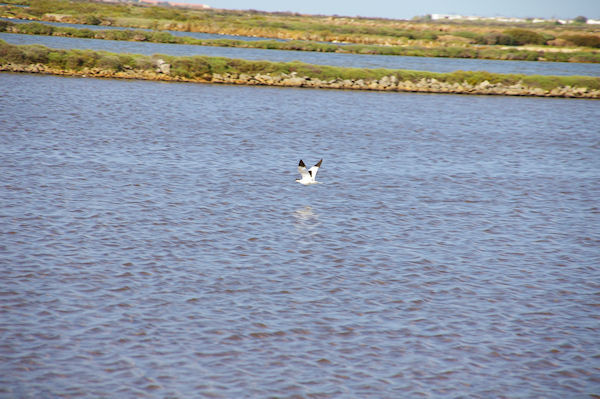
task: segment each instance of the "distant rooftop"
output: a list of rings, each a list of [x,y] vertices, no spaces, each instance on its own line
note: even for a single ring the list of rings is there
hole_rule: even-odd
[[[574,23],[576,21],[573,19],[561,19],[527,18],[505,17],[498,16],[494,17],[470,16],[466,16],[454,14],[431,14],[431,20],[468,20],[472,21],[479,20],[483,20],[503,22],[509,22],[513,23],[518,22],[530,22],[534,23],[555,22],[562,24]],[[586,24],[600,24],[600,20],[591,19],[587,19]]]
[[[208,5],[202,4],[195,4],[189,3],[168,1],[158,0],[98,0],[98,1],[110,3],[132,3],[152,5],[159,5],[177,7],[183,7],[197,9],[208,9],[212,8]]]

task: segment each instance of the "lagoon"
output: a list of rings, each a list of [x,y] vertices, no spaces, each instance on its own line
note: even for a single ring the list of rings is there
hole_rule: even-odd
[[[500,397],[510,393],[520,397],[587,397],[596,393],[600,335],[597,319],[597,296],[600,278],[600,176],[597,101],[589,100],[384,93],[91,79],[4,73],[0,75],[0,122],[0,157],[3,167],[0,216],[3,309],[0,390],[5,397],[364,397]],[[294,182],[300,157],[309,165],[323,157],[318,185],[306,187]]]

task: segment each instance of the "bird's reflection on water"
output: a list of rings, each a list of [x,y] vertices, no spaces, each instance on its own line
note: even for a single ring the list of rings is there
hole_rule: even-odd
[[[297,231],[305,235],[312,235],[318,233],[318,228],[321,224],[318,213],[316,213],[312,207],[307,205],[303,207],[299,208],[294,211],[293,215],[295,219],[295,227]]]

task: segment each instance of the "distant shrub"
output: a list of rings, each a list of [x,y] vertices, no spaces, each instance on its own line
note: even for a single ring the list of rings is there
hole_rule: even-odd
[[[149,40],[153,42],[164,43],[174,43],[177,41],[175,37],[169,33],[160,31],[158,32],[152,32],[152,33]]]
[[[578,46],[600,48],[600,36],[594,35],[587,35],[582,34],[578,35],[573,35],[561,36],[561,38],[570,42]]]
[[[524,29],[511,29],[504,32],[507,35],[511,37],[515,45],[534,44],[545,44],[546,40],[542,35],[530,30]]]
[[[97,16],[93,15],[86,15],[84,19],[84,23],[90,25],[99,25],[102,21]]]
[[[97,62],[97,66],[101,68],[106,69],[117,71],[123,70],[123,65],[121,61],[117,55],[111,54],[102,54]]]
[[[100,54],[94,51],[90,50],[70,50],[63,53],[62,58],[62,64],[66,69],[79,70],[85,67],[91,68],[96,66],[97,62],[100,57]]]
[[[176,20],[183,21],[187,19],[185,13],[176,9],[154,6],[143,9],[142,16],[148,18],[153,19]]]
[[[558,52],[545,52],[544,54],[544,58],[546,61],[563,62],[571,62],[571,55],[570,53]],[[593,61],[594,62],[599,62],[597,61]],[[592,62],[592,61],[588,61],[588,62]]]
[[[0,40],[0,61],[4,62],[17,63],[22,63],[24,60],[23,52],[17,47],[9,44],[2,40]]]
[[[65,60],[64,65],[67,69],[79,70],[85,63],[85,57],[79,53],[75,52],[71,52],[66,56]]]
[[[570,55],[567,61],[573,62],[592,63],[600,63],[600,54],[594,53],[573,53],[575,54],[570,54]]]
[[[453,32],[452,35],[455,36],[470,39],[472,42],[477,43],[482,43],[484,39],[483,35],[480,34],[475,32],[467,31],[460,31],[458,32]]]
[[[105,30],[107,31],[102,31],[102,34],[104,39],[126,41],[131,40],[135,33],[131,30]]]
[[[148,70],[153,68],[154,64],[151,58],[146,56],[139,56],[134,59],[134,62],[132,66],[132,67],[138,69],[144,70]]]
[[[460,47],[448,47],[444,48],[444,52],[440,56],[448,57],[453,58],[477,58],[477,52],[475,49]]]
[[[469,31],[460,31],[456,32],[452,32],[452,35],[465,38],[474,39],[480,36],[478,33]]]
[[[438,36],[436,33],[429,31],[424,31],[417,34],[414,36],[418,39],[431,40],[437,40]]]
[[[185,77],[189,78],[200,77],[211,73],[211,66],[205,57],[199,56],[193,57],[179,57],[175,59],[171,62],[171,74]]]
[[[24,60],[26,60],[30,63],[46,63],[48,60],[48,49],[41,45],[30,45],[23,47],[23,56]]]
[[[69,27],[66,28],[59,28],[55,30],[55,34],[63,34],[70,37],[85,38],[94,38],[94,31],[87,29],[67,28]]]
[[[57,51],[50,51],[48,54],[48,61],[49,65],[57,67],[63,68],[65,64],[65,51],[59,50]]]
[[[556,39],[556,36],[553,35],[548,33],[542,32],[541,35],[543,38],[543,43],[540,44],[547,44],[548,42],[553,40]]]
[[[492,32],[481,36],[479,44],[498,45],[517,45],[516,40],[510,35],[504,33],[496,32]]]
[[[554,39],[547,42],[547,46],[548,45],[559,47],[563,47],[571,45],[572,44],[568,41],[562,38],[556,38],[558,39]]]
[[[6,32],[9,28],[14,26],[15,24],[11,22],[2,20],[0,20],[0,32]]]
[[[498,83],[506,81],[507,78],[506,75],[496,74],[484,71],[465,71],[459,70],[451,73],[445,74],[440,74],[440,78],[447,82],[452,83],[459,83],[466,82],[472,85],[475,85],[482,82],[486,80],[491,83]]]
[[[52,26],[35,22],[31,23],[23,24],[19,26],[19,31],[24,34],[41,35],[52,35],[54,29]]]

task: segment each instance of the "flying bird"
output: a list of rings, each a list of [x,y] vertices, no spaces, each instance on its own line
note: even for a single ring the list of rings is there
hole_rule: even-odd
[[[298,170],[301,175],[301,179],[296,179],[295,181],[301,183],[299,184],[307,185],[319,183],[316,179],[316,175],[318,170],[322,162],[322,158],[319,162],[309,169],[307,171],[305,164],[301,159],[298,166]]]

